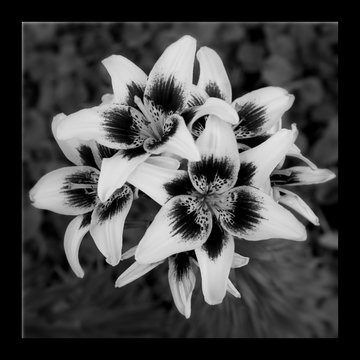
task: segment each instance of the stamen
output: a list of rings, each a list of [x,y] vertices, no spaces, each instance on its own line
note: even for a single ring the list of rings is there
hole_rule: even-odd
[[[148,120],[151,120],[151,116],[149,112],[147,110],[142,101],[139,97],[135,95],[134,97],[134,101],[135,103],[139,108]]]
[[[156,124],[154,124],[153,118],[144,105],[142,101],[138,96],[134,96],[134,101],[135,103],[139,108],[143,114],[149,122],[149,124],[153,132],[153,136],[158,140],[162,139],[161,138],[161,136],[157,128]]]
[[[88,189],[97,190],[97,184],[85,184],[71,183],[72,182],[68,183],[68,190],[81,189]]]

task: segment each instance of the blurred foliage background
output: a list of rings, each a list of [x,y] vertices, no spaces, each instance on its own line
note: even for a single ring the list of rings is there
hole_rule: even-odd
[[[135,282],[119,289],[113,287],[116,277],[132,263],[129,259],[114,268],[106,264],[88,234],[80,247],[80,259],[85,271],[84,279],[77,279],[67,263],[63,249],[63,236],[71,217],[31,208],[27,192],[43,174],[69,164],[51,135],[51,122],[54,115],[61,112],[68,114],[98,104],[103,93],[112,93],[110,79],[100,62],[109,55],[120,54],[130,59],[148,73],[165,48],[186,33],[198,39],[198,46],[208,46],[216,50],[223,60],[233,87],[233,98],[266,85],[283,86],[296,96],[295,103],[284,119],[284,128],[295,122],[301,132],[297,142],[303,153],[320,167],[326,167],[337,173],[338,149],[338,123],[337,118],[338,84],[337,78],[338,58],[338,26],[334,23],[23,23],[23,317],[23,337],[64,337],[262,337],[336,337],[338,333],[338,291],[337,262],[338,240],[337,205],[338,201],[337,178],[325,184],[293,188],[313,209],[320,219],[319,228],[307,223],[308,240],[303,243],[275,240],[255,242],[237,241],[237,252],[251,257],[249,265],[232,271],[231,278],[243,296],[241,300],[228,295],[220,306],[209,306],[203,300],[199,273],[192,303],[192,316],[188,321],[177,312],[172,300],[167,278],[167,264],[162,265]],[[134,204],[128,217],[124,235],[124,250],[137,243],[159,207],[143,194]],[[199,71],[196,63],[194,76],[195,81]]]

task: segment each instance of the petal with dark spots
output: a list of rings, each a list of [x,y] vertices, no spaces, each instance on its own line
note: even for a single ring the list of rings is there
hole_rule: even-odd
[[[118,148],[126,149],[127,148],[135,148],[141,146],[146,138],[146,136],[143,132],[146,127],[146,120],[141,112],[131,107],[115,107],[103,112],[102,115],[104,120],[101,125],[106,134],[106,140],[112,144],[116,144]]]
[[[131,106],[134,106],[134,95],[142,98],[145,88],[147,80],[147,75],[135,64],[126,58],[120,55],[113,55],[101,61],[111,77],[112,85],[114,93],[114,102]]]
[[[211,242],[222,243],[221,250],[217,248],[215,253],[209,251],[209,247],[207,247],[207,241],[202,247],[195,249],[195,251],[201,273],[202,283],[202,289],[205,301],[209,304],[213,305],[221,303],[225,296],[234,252],[234,239],[228,232],[219,231],[220,227],[209,237]]]
[[[166,191],[169,195],[170,197],[174,197],[180,195],[190,195],[194,190],[194,189],[187,171],[185,173],[175,178],[168,182],[163,185]]]
[[[100,175],[98,185],[98,195],[101,201],[104,202],[112,195],[114,191],[124,185],[132,171],[134,171],[138,165],[145,161],[150,155],[141,147],[135,149],[119,150],[115,155],[110,158],[104,158],[102,161]]]
[[[154,102],[155,106],[159,106],[167,113],[180,113],[185,109],[192,84],[193,70],[196,47],[196,40],[189,36],[183,36],[182,38],[167,47],[155,64],[149,75],[145,91],[144,98],[148,97]]]
[[[191,107],[203,105],[205,103],[209,96],[208,95],[204,90],[199,87],[195,85],[191,85],[190,90],[190,92],[187,104],[187,108],[191,108]]]
[[[240,153],[239,156],[241,165],[236,184],[237,186],[244,185],[251,185],[263,189],[266,183],[268,182],[270,175],[279,163],[283,160],[294,141],[294,131],[286,129],[281,129],[264,142],[257,146]]]
[[[131,189],[128,185],[124,185],[123,187],[114,192],[112,196],[104,203],[99,203],[95,208],[92,214],[90,230],[90,233],[93,238],[96,245],[100,251],[105,257],[108,263],[114,266],[118,264],[121,258],[123,238],[123,230],[126,217],[131,207],[133,199],[133,193]]]
[[[212,221],[211,214],[207,206],[194,197],[186,195],[180,195],[171,199],[162,207],[145,233],[139,244],[134,258],[141,263],[152,263],[181,252],[192,250],[202,245],[206,240],[212,228]]]
[[[29,195],[33,206],[37,208],[48,210],[61,214],[68,215],[79,215],[84,214],[90,211],[95,207],[97,200],[96,191],[99,172],[97,169],[87,166],[74,166],[57,169],[43,176],[30,191]]]
[[[175,114],[168,117],[165,121],[163,127],[163,133],[160,140],[152,138],[147,139],[144,143],[144,149],[151,154],[160,154],[164,152],[169,152],[187,159],[195,161],[200,160],[199,152],[191,135],[187,128],[183,118],[176,114]]]
[[[222,61],[219,55],[213,50],[207,47],[201,47],[198,51],[196,55],[199,62],[200,68],[200,73],[199,77],[198,86],[204,89],[210,97],[216,97],[224,100],[229,103],[231,102],[232,98],[232,93],[231,84]]]
[[[95,159],[92,148],[90,146],[86,145],[80,145],[77,149],[78,152],[81,159],[82,164],[88,166],[95,167],[93,168],[98,168],[98,166],[95,160]]]
[[[94,140],[84,140],[77,138],[72,138],[64,140],[60,140],[57,135],[58,126],[68,117],[62,113],[55,116],[52,121],[51,127],[53,135],[57,143],[64,154],[66,158],[76,165],[86,165],[91,166],[96,168],[98,167],[93,157],[93,150],[96,149],[96,144]]]
[[[113,103],[81,110],[69,115],[60,122],[56,129],[56,135],[58,140],[63,141],[75,138],[82,140],[94,140],[102,145],[116,149],[124,149],[133,148],[143,145],[144,139],[148,136],[147,129],[147,121],[142,113],[136,109],[125,105]]]
[[[195,285],[196,279],[195,274],[190,264],[189,258],[188,265],[185,272],[184,270],[179,277],[179,268],[178,257],[169,257],[169,264],[168,279],[170,288],[173,298],[175,304],[179,312],[187,318],[189,318],[191,314],[191,298]],[[177,255],[180,256],[181,254]]]
[[[306,239],[306,229],[290,212],[280,205],[275,202],[270,196],[253,187],[247,186],[241,186],[233,189],[224,196],[222,204],[216,208],[220,221],[225,230],[235,236],[249,240],[263,240],[273,238],[280,238],[299,241]]]
[[[224,121],[214,116],[210,116],[207,121],[205,129],[201,135],[197,140],[196,143],[201,155],[201,161],[193,162],[189,162],[188,169],[191,181],[196,190],[202,194],[213,193],[221,193],[232,188],[236,181],[240,165],[240,161],[235,137],[230,125]]]
[[[327,169],[313,169],[309,167],[305,166],[295,166],[288,168],[284,169],[276,170],[271,174],[271,185],[281,186],[286,185],[292,186],[307,185],[323,183],[331,180],[337,176],[331,171]]]
[[[234,130],[238,139],[248,138],[264,134],[268,130],[269,130],[277,123],[278,123],[282,116],[292,105],[294,101],[294,96],[290,94],[283,88],[271,86],[259,89],[246,94],[239,98],[233,101],[232,105],[238,113],[240,121]]]
[[[166,203],[173,195],[168,192],[166,185],[175,181],[180,178],[182,178],[187,175],[187,171],[181,170],[171,169],[151,164],[152,163],[143,162],[142,164],[138,165],[134,171],[129,175],[127,182],[131,184],[149,196],[158,203],[162,205]]]

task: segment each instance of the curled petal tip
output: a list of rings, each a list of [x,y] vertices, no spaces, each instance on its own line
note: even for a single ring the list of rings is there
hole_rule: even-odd
[[[187,319],[189,319],[191,315],[191,310],[189,309],[185,309],[184,317]]]
[[[223,299],[224,298],[218,299],[220,298],[212,298],[206,297],[204,298],[206,303],[210,305],[218,305],[222,303]]]
[[[106,261],[109,265],[114,266],[118,265],[120,261],[120,259],[117,259],[113,257],[110,257],[106,258]]]
[[[124,277],[124,273],[120,275],[115,282],[115,288],[120,288],[127,284],[127,282],[125,282]]]
[[[335,178],[336,178],[336,174],[330,170],[326,169],[327,171],[327,181],[331,180]]]
[[[68,137],[66,133],[66,129],[67,125],[66,123],[65,125],[63,120],[62,122],[58,124],[57,129],[56,127],[54,136],[59,140],[67,140],[68,138]]]
[[[295,96],[293,94],[289,94],[287,95],[288,97],[288,108],[292,108],[291,107],[293,104],[295,100]]]
[[[75,273],[75,275],[79,278],[83,278],[84,276],[84,271],[79,272],[81,271]]]
[[[115,288],[119,288],[123,286],[123,282],[122,279],[118,278],[115,283],[114,286]]]
[[[29,198],[32,204],[35,202],[35,193],[34,186],[29,192]]]
[[[116,55],[111,55],[107,57],[102,60],[101,61],[102,64],[106,64],[107,63],[113,59],[116,58]]]
[[[178,40],[179,41],[195,42],[196,44],[196,39],[193,37],[189,35],[185,35]]]

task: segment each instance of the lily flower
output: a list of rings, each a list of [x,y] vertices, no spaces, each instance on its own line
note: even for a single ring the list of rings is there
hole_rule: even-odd
[[[239,143],[247,143],[246,140],[253,146],[265,140],[277,130],[282,127],[279,124],[283,115],[292,105],[294,101],[294,96],[284,89],[279,87],[270,86],[255,90],[240,97],[232,101],[232,89],[231,84],[220,56],[213,50],[207,47],[201,47],[196,54],[200,67],[200,72],[197,87],[202,91],[200,96],[197,99],[197,106],[205,103],[209,97],[219,98],[230,104],[236,111],[239,117],[239,122],[233,125],[234,132]],[[193,117],[188,124],[190,130],[195,136],[199,136],[204,127],[206,117]]]
[[[240,121],[232,126],[238,143],[239,151],[243,151],[255,147],[271,137],[275,133],[281,129],[282,125],[282,117],[286,111],[288,111],[294,103],[295,97],[285,89],[278,87],[270,86],[255,90],[235,99],[232,102],[232,91],[231,84],[222,61],[219,55],[214,50],[207,47],[201,47],[196,55],[200,66],[200,73],[197,85],[198,89],[197,105],[200,106],[206,102],[210,98],[219,98],[231,105],[236,111]],[[200,135],[203,129],[207,116],[203,116],[199,113],[194,116],[189,117],[187,123],[189,129],[195,137]],[[305,162],[313,169],[317,168],[311,161],[302,155],[300,150],[293,142],[286,155],[288,156],[295,157]],[[280,167],[284,160],[276,167]],[[189,109],[188,112],[195,110]]]
[[[196,40],[189,36],[185,36],[169,46],[159,58],[148,76],[136,65],[121,55],[112,55],[102,61],[111,78],[114,95],[113,99],[101,105],[81,110],[68,116],[57,129],[57,135],[60,140],[67,140],[75,137],[84,140],[95,140],[101,145],[118,150],[114,156],[104,159],[102,163],[98,186],[98,195],[101,201],[107,201],[115,189],[122,186],[131,172],[152,154],[158,154],[169,152],[189,160],[195,161],[201,158],[181,114],[197,99],[198,90],[192,83],[193,69],[196,47]],[[214,113],[229,122],[237,123],[238,117],[234,109],[225,102],[210,98],[208,102],[201,107],[197,107],[195,112],[202,115]]]
[[[287,210],[276,202],[261,189],[275,167],[285,155],[293,140],[293,134],[290,130],[282,129],[267,141],[271,142],[257,158],[251,169],[241,166],[236,140],[231,125],[211,114],[207,120],[204,131],[196,141],[201,157],[201,161],[189,161],[187,171],[181,170],[165,171],[148,167],[135,170],[128,179],[129,182],[163,205],[140,241],[135,253],[135,260],[141,264],[153,264],[179,253],[194,250],[199,264],[202,280],[202,289],[206,303],[213,305],[221,303],[226,293],[226,286],[234,252],[234,237],[252,241],[279,238],[301,241],[306,239],[306,228]],[[147,184],[141,184],[141,178],[147,178]]]
[[[249,166],[262,150],[258,147],[282,128],[282,116],[293,104],[295,97],[282,88],[269,86],[248,93],[232,101],[232,91],[231,84],[221,59],[215,51],[207,47],[201,47],[196,55],[200,65],[200,74],[197,86],[203,90],[202,97],[198,97],[198,105],[204,103],[209,96],[219,98],[231,104],[237,112],[239,117],[239,123],[232,126],[238,143],[241,161],[244,165],[243,168]],[[267,189],[276,201],[291,208],[315,225],[319,225],[318,218],[304,201],[296,194],[282,187],[283,186],[308,185],[326,182],[334,178],[335,174],[327,169],[319,169],[316,165],[303,155],[295,143],[298,133],[295,124],[291,124],[294,135],[294,141],[288,149],[286,156],[294,157],[306,163],[308,166],[298,166],[286,169],[282,168],[285,160],[285,156],[279,162],[271,175],[271,183],[267,183]],[[207,117],[194,116],[187,125],[194,136],[199,136],[203,129]]]
[[[30,191],[29,195],[34,207],[47,210],[66,215],[76,216],[69,224],[66,230],[64,238],[64,248],[67,259],[74,273],[80,278],[84,276],[84,272],[79,262],[78,254],[81,242],[86,233],[90,233],[98,249],[105,257],[107,262],[113,266],[117,265],[121,258],[124,222],[134,200],[134,187],[128,184],[123,185],[114,191],[110,198],[103,203],[97,196],[97,189],[100,172],[101,162],[114,154],[114,150],[103,146],[93,141],[82,141],[78,139],[71,139],[67,141],[59,140],[56,135],[57,129],[66,118],[66,114],[60,114],[53,118],[52,127],[53,134],[64,154],[76,166],[69,166],[58,169],[44,175],[34,186]],[[179,164],[176,160],[157,156],[156,160],[149,157],[148,162],[162,166],[178,168]]]
[[[176,254],[168,257],[168,279],[170,288],[174,302],[179,312],[188,319],[191,315],[191,298],[196,282],[196,272],[199,265],[198,264],[194,251],[189,251]],[[165,259],[151,264],[142,264],[136,261],[119,276],[115,283],[115,287],[122,287],[134,281],[166,261]],[[231,265],[231,269],[239,268],[248,264],[249,258],[236,253],[234,253]],[[226,287],[226,291],[233,295],[234,297],[239,298],[242,296],[228,277]],[[136,250],[136,246],[123,253],[122,260],[124,260],[134,256]]]

